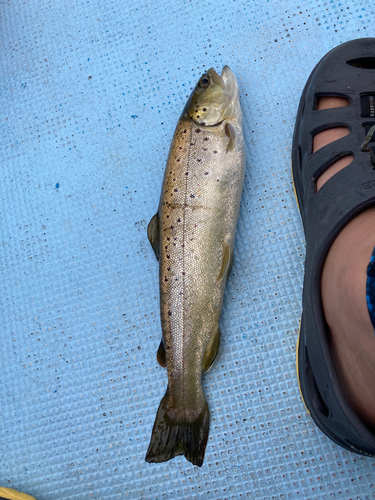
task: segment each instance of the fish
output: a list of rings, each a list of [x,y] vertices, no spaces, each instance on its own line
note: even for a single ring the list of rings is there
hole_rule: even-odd
[[[238,218],[245,171],[245,153],[238,85],[234,73],[225,65],[220,76],[213,67],[202,75],[191,94],[177,123],[167,161],[158,210],[149,223],[147,230],[148,237],[159,263],[160,310],[162,331],[162,338],[157,354],[159,365],[167,368],[168,386],[159,406],[145,460],[151,463],[160,463],[181,455],[196,466],[202,466],[209,433],[209,410],[202,383],[202,375],[211,368],[218,353],[220,341],[219,323],[226,283],[232,267],[236,225]]]

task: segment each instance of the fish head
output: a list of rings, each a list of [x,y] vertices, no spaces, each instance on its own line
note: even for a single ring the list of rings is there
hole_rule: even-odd
[[[212,68],[202,75],[191,95],[184,110],[184,114],[187,114],[190,119],[196,123],[203,126],[217,126],[225,120],[233,118],[240,114],[239,93],[237,81],[234,75],[228,66],[224,66],[221,76]]]

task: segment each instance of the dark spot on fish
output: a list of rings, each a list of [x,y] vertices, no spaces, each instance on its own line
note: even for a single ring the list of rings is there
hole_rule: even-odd
[[[167,347],[166,345],[166,349],[169,350],[170,348],[169,344]]]
[[[208,175],[209,172],[205,172],[205,175]]]
[[[191,198],[195,198],[195,195],[193,194],[190,195]]]
[[[180,145],[179,149],[181,150],[182,148]]]
[[[197,118],[200,118],[199,114],[198,116],[197,114]]]
[[[185,272],[182,272],[182,275],[185,275]]]
[[[165,217],[169,218],[171,216],[168,215]]]
[[[192,142],[189,144],[192,146],[195,144]]]
[[[164,281],[167,282],[168,282],[168,279],[165,277]]]
[[[176,188],[175,187],[174,192],[178,192],[178,189]]]
[[[207,148],[203,148],[204,151],[207,151]]]
[[[197,159],[198,162],[202,161],[200,160],[202,159]]]
[[[172,171],[168,172],[171,174],[172,174]]]
[[[167,270],[170,271],[170,267],[168,267]]]
[[[168,315],[171,316],[172,314],[172,312],[170,311],[168,311]]]
[[[218,153],[216,152],[218,151],[213,151],[214,154]]]
[[[183,244],[180,246],[183,248],[186,246]]]
[[[177,218],[177,222],[181,222],[181,221],[180,217],[178,220]]]
[[[204,137],[204,140],[207,141],[210,139],[208,137]]]
[[[186,129],[182,132],[185,133],[187,132],[187,129]]]
[[[180,158],[179,159],[178,157],[177,162],[180,162]],[[174,178],[174,180],[175,180],[175,179]]]
[[[168,249],[168,246],[166,244],[165,249]]]
[[[172,224],[170,227],[173,231],[174,227]]]
[[[168,260],[170,257],[170,255],[167,254],[166,257]]]
[[[196,229],[197,225],[197,224],[195,224],[194,226]]]
[[[196,133],[200,133],[201,131],[199,128],[195,130]]]
[[[167,237],[167,241],[171,240],[169,239],[171,238]],[[168,217],[169,217],[169,216],[168,215]]]
[[[187,177],[188,173],[188,172],[186,172],[185,174]]]
[[[208,110],[205,108],[203,108],[204,113],[206,111]]]
[[[174,237],[174,240],[177,240],[177,237]]]

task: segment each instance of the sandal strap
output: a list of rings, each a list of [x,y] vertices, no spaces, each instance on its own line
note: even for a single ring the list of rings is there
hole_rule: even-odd
[[[350,154],[354,154],[358,146],[358,139],[354,133],[348,135],[328,144],[317,151],[306,159],[302,174],[302,186],[308,186],[307,189],[315,194],[316,189],[315,184],[320,175],[332,164],[339,159]]]
[[[309,134],[312,136],[322,131],[327,129],[341,126],[356,127],[358,118],[358,108],[352,104],[347,105],[349,106],[335,108],[331,108],[312,111],[310,114],[306,115],[305,120],[301,123],[302,129],[301,128],[303,134]]]

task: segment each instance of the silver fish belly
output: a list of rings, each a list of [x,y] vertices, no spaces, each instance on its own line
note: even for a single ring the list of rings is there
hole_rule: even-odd
[[[226,282],[232,265],[234,241],[245,169],[245,156],[239,104],[231,114],[212,126],[200,122],[188,115],[199,113],[200,105],[194,102],[193,112],[189,107],[177,124],[166,168],[158,212],[149,224],[149,237],[159,259],[160,297],[163,340],[158,352],[159,363],[168,368],[168,389],[159,407],[146,460],[152,462],[162,462],[181,454],[194,464],[202,466],[209,429],[209,412],[202,385],[202,373],[209,369],[217,355],[220,337],[219,322]]]

